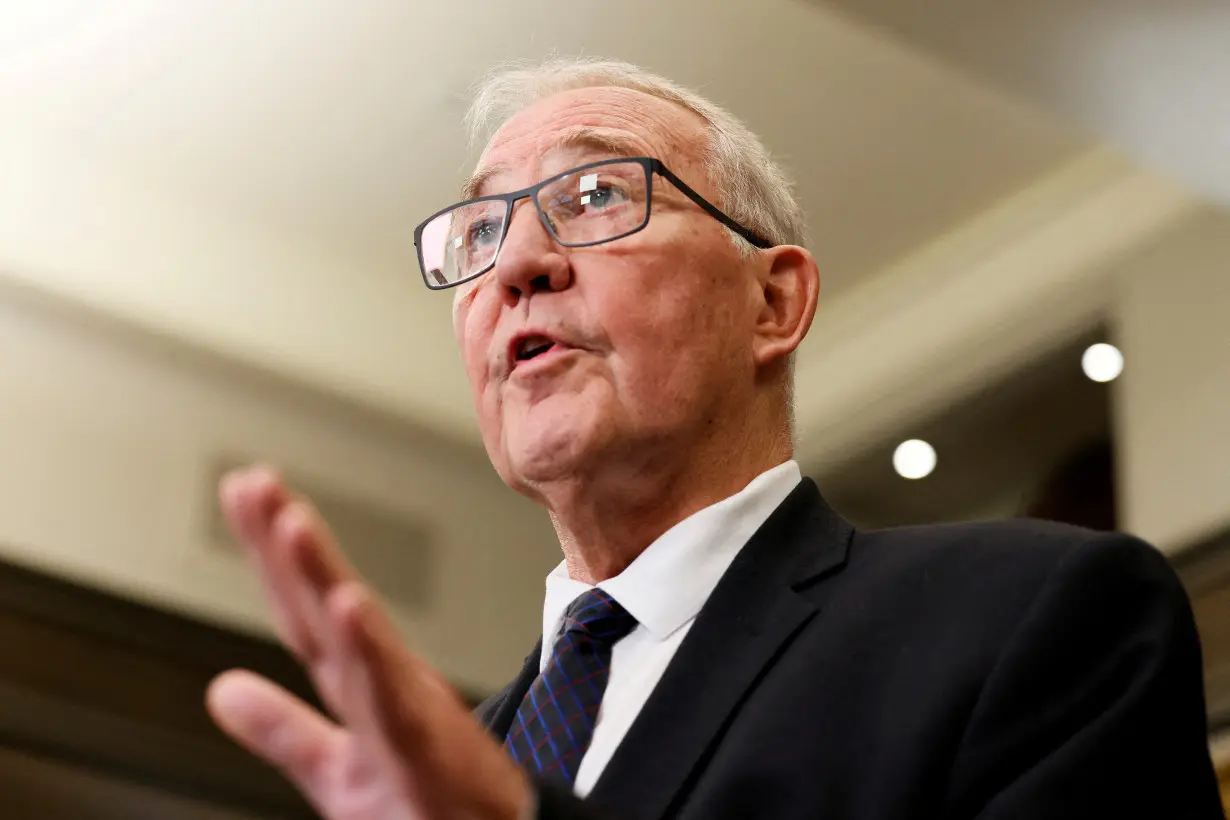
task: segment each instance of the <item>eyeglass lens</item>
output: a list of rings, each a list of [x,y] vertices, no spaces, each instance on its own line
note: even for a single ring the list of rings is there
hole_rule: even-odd
[[[645,167],[637,162],[618,162],[567,173],[546,183],[537,191],[536,202],[554,239],[563,245],[578,246],[603,243],[639,229],[647,222],[649,209],[648,180]],[[506,230],[510,207],[505,200],[492,199],[461,204],[434,217],[421,231],[420,248],[422,262],[430,283],[438,287],[444,287],[480,273],[493,265]]]

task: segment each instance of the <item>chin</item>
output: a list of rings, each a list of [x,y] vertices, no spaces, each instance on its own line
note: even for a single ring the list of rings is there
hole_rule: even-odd
[[[535,418],[523,420],[512,429],[508,430],[504,438],[505,459],[512,482],[533,485],[557,481],[571,477],[584,470],[602,444],[597,426],[574,414],[554,418],[547,414],[537,414]]]
[[[528,484],[539,484],[562,480],[578,473],[586,461],[585,456],[586,449],[581,442],[560,432],[525,442],[508,453],[508,463],[512,474],[521,481]]]

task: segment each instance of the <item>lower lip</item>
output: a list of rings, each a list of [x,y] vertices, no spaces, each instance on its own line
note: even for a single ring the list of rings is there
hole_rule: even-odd
[[[539,374],[550,368],[568,354],[579,352],[577,348],[573,348],[556,344],[546,351],[530,359],[515,361],[511,377],[526,377]]]

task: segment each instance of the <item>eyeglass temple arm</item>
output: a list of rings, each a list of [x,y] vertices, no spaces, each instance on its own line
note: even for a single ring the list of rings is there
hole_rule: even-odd
[[[674,174],[659,161],[654,160],[654,171],[669,181],[695,203],[713,217],[756,247],[763,249],[773,247],[773,243],[764,239],[752,231],[741,225],[707,200]]]

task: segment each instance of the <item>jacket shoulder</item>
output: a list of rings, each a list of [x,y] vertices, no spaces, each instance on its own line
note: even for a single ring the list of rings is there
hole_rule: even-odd
[[[1067,525],[1028,519],[921,526],[855,532],[846,571],[858,592],[882,600],[897,600],[900,607],[946,619],[974,618],[989,627],[998,622],[1003,628],[1017,621],[1046,588],[1069,589],[1073,595],[1098,587],[1142,584],[1170,598],[1181,587],[1176,574],[1160,551],[1136,537],[1120,533],[1097,532]]]
[[[1100,532],[1055,522],[1020,518],[1008,520],[913,526],[876,530],[857,530],[854,539],[855,552],[864,554],[875,561],[898,565],[904,570],[923,562],[934,568],[954,564],[986,571],[992,576],[1006,574],[1017,578],[1034,573],[1047,574],[1073,554],[1088,549],[1107,549],[1122,556],[1125,560],[1152,559],[1165,560],[1155,548],[1135,537],[1118,532]]]

